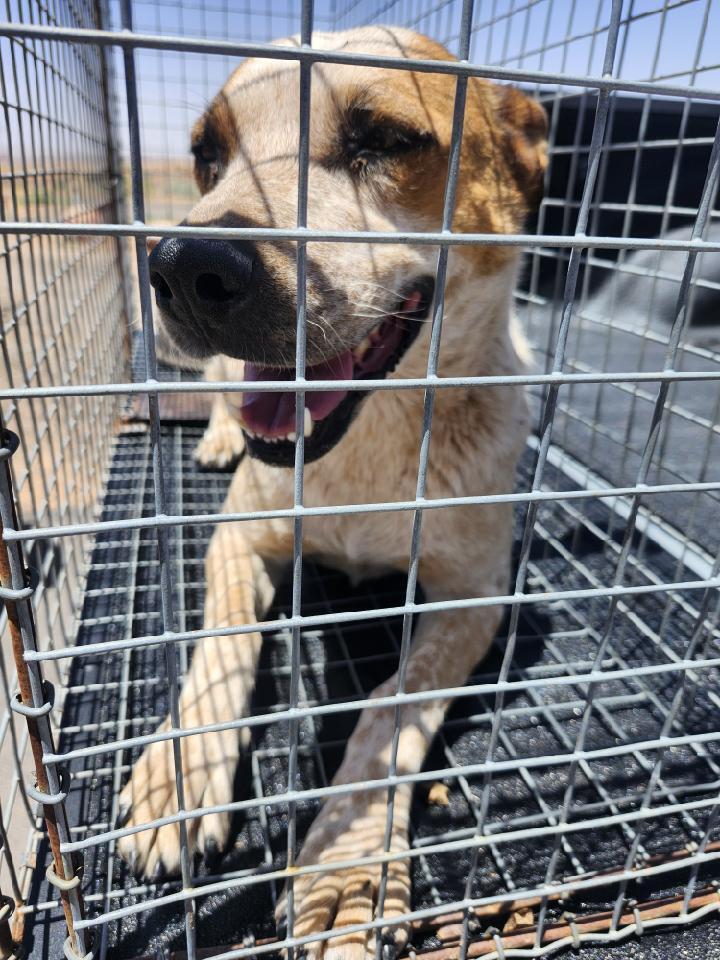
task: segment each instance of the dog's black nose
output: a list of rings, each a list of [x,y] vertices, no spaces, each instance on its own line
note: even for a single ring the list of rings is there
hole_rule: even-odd
[[[189,310],[199,319],[221,319],[230,307],[240,304],[249,294],[253,272],[254,257],[250,246],[224,240],[173,237],[162,239],[154,248],[149,258],[150,280],[155,289],[158,305],[176,309],[172,312]]]

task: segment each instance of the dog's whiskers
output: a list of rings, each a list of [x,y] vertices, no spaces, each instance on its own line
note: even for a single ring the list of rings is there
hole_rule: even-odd
[[[359,288],[364,288],[369,291],[373,289],[382,291],[390,294],[394,297],[401,298],[402,294],[399,290],[386,286],[375,281],[365,280],[350,280],[349,282],[351,286],[355,286]]]

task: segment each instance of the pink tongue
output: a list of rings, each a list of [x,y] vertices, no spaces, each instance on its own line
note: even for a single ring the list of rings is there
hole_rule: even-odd
[[[263,392],[245,391],[242,395],[241,410],[244,424],[252,432],[268,438],[283,437],[296,430],[295,414],[296,398],[294,391]],[[306,380],[350,380],[353,376],[353,357],[349,350],[328,361],[306,368]],[[347,394],[346,390],[307,392],[305,396],[305,406],[309,409],[313,421],[323,420],[338,406]],[[296,372],[292,369],[260,366],[246,362],[244,382],[294,380]]]

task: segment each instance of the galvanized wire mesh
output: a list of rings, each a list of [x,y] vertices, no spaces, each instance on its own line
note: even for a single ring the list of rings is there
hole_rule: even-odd
[[[524,897],[536,897],[530,941],[506,946],[489,917],[479,928],[494,956],[532,956],[584,941],[611,941],[718,910],[719,899],[693,900],[718,875],[718,725],[718,332],[711,313],[720,288],[718,211],[720,7],[709,0],[577,3],[545,0],[316,3],[277,5],[182,4],[155,0],[70,11],[10,3],[1,35],[7,146],[2,141],[4,248],[10,298],[3,413],[25,451],[12,460],[21,518],[4,536],[12,550],[23,544],[44,574],[37,597],[38,633],[53,644],[25,658],[45,669],[71,665],[59,747],[44,762],[68,766],[74,778],[67,802],[74,836],[62,849],[84,853],[87,914],[75,927],[99,929],[98,955],[135,956],[163,942],[197,955],[196,931],[225,958],[275,951],[273,936],[271,912],[303,828],[328,786],[339,745],[322,720],[350,722],[381,674],[407,662],[412,619],[421,611],[497,602],[497,597],[425,603],[417,595],[417,552],[423,512],[447,504],[423,499],[428,448],[420,459],[415,500],[313,511],[409,510],[415,521],[408,579],[394,590],[374,585],[358,597],[328,574],[302,572],[303,430],[297,429],[294,506],[296,546],[287,602],[259,627],[269,640],[261,698],[251,719],[250,796],[233,803],[242,824],[239,843],[214,876],[198,870],[185,851],[180,882],[137,886],[115,857],[117,793],[131,762],[168,709],[179,728],[178,685],[193,641],[201,637],[202,553],[220,507],[224,483],[200,481],[188,457],[198,429],[162,423],[157,398],[176,392],[238,391],[243,385],[158,377],[144,242],[162,223],[164,235],[259,237],[263,230],[171,227],[192,203],[186,131],[241,55],[273,56],[265,41],[298,31],[305,45],[282,54],[301,61],[301,171],[297,229],[266,232],[298,243],[298,378],[304,372],[304,242],[367,239],[364,234],[306,229],[307,130],[314,59],[372,63],[372,58],[312,51],[312,31],[373,23],[406,24],[440,39],[461,57],[461,64],[413,64],[457,75],[454,149],[462,133],[464,82],[472,74],[519,82],[536,92],[550,114],[550,165],[535,233],[508,237],[438,233],[377,235],[373,241],[426,243],[440,248],[431,351],[424,380],[379,382],[374,389],[426,388],[424,432],[431,432],[434,393],[453,385],[527,384],[538,421],[516,491],[471,501],[508,500],[517,504],[516,578],[495,654],[459,698],[416,788],[444,777],[450,788],[448,813],[419,803],[412,838],[416,948],[439,950],[437,918],[460,910],[452,956],[475,955],[481,910]],[[539,369],[519,378],[436,377],[448,243],[507,243],[530,248],[516,303],[536,348]],[[134,244],[143,370],[129,386],[123,350],[128,248]],[[55,894],[37,876],[23,913],[48,930],[62,925]],[[146,420],[111,439],[118,404],[127,395],[148,397]],[[680,912],[647,916],[632,900],[662,902],[679,896]],[[96,536],[77,634],[72,616],[81,597],[88,539]],[[568,908],[579,917],[607,910],[609,922],[594,930],[566,917]],[[112,186],[126,178],[134,214],[126,219]],[[450,162],[443,227],[450,226],[457,170]],[[379,638],[368,656],[352,643],[356,632]],[[229,923],[224,906],[242,901],[252,905]],[[396,709],[420,697],[400,688]],[[296,945],[291,901],[286,946]],[[296,382],[298,393],[331,384]],[[15,729],[8,713],[3,729],[8,744]],[[392,758],[385,785],[399,784]]]
[[[110,78],[102,49],[0,38],[0,218],[73,224],[112,223],[121,215],[107,100]],[[120,381],[126,378],[128,325],[117,243],[113,238],[1,234],[0,241],[0,305],[3,361],[0,375],[3,389],[65,383]],[[103,495],[119,401],[113,397],[99,399],[92,418],[85,417],[85,405],[78,398],[12,399],[2,396],[2,422],[20,437],[20,446],[11,463],[18,519],[22,526],[72,523],[96,515]],[[36,818],[22,790],[28,762],[28,729],[7,708],[17,689],[9,647],[3,646],[2,680],[6,706],[0,726],[0,769],[2,773],[2,820],[10,836],[2,851],[1,887],[18,893],[27,883]],[[80,536],[60,542],[38,541],[28,545],[28,560],[40,573],[34,609],[45,647],[73,642],[76,632],[76,612],[82,599],[89,538]],[[91,3],[69,10],[62,4],[7,4],[3,12],[5,19],[92,29],[100,25],[99,13]],[[49,669],[60,690],[67,672]],[[7,639],[7,623],[3,612],[3,635]]]

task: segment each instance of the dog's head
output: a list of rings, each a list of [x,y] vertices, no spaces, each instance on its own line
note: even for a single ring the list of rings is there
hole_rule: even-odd
[[[312,68],[307,219],[309,228],[349,231],[437,231],[441,228],[456,82],[453,76],[317,62]],[[297,251],[295,242],[165,238],[150,253],[150,274],[162,320],[180,349],[195,356],[227,355],[245,360],[245,380],[293,380],[295,373],[297,290]],[[307,243],[307,380],[372,379],[408,369],[409,358],[426,346],[438,248],[417,244]],[[237,69],[192,130],[196,180],[203,196],[184,222],[195,225],[291,228],[298,222],[299,65],[296,61],[248,60]],[[539,198],[545,159],[546,118],[541,106],[516,90],[472,78],[468,86],[453,232],[516,233]],[[294,392],[245,392],[240,412],[251,453],[271,463],[290,465],[294,459],[295,399]],[[409,30],[366,28],[342,33],[313,35],[314,47],[409,58],[452,60],[445,48]],[[321,456],[342,437],[366,392],[306,392],[305,455],[308,461]],[[461,274],[489,279],[516,260],[511,247],[459,247],[449,274],[448,299]]]

